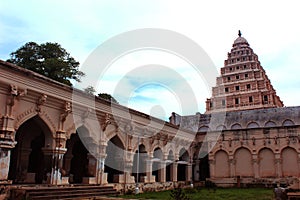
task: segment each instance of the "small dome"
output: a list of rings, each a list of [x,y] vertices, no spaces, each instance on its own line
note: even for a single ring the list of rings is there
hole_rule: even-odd
[[[247,43],[248,44],[247,40],[243,37],[239,36],[234,42],[234,44],[243,43]]]
[[[239,37],[235,40],[233,45],[240,44],[240,43],[244,43],[248,44],[247,40],[245,38],[240,35],[242,35],[240,30],[239,29],[238,35]]]

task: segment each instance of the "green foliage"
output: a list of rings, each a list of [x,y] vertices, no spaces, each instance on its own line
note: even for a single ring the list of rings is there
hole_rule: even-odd
[[[70,81],[72,79],[79,82],[81,77],[84,76],[84,72],[79,71],[79,63],[63,48],[57,43],[50,43],[48,42],[40,45],[34,42],[29,42],[22,46],[16,51],[10,54],[11,58],[7,60],[7,61],[17,65],[24,68],[28,69],[43,75],[57,81],[68,85],[72,85]]]
[[[190,199],[181,188],[176,188],[172,190],[170,194],[171,199],[174,200],[190,200]]]
[[[106,100],[110,101],[114,103],[119,104],[119,102],[113,97],[109,94],[105,93],[99,93],[98,96],[99,97]]]
[[[85,92],[91,95],[95,95],[94,94],[96,91],[93,86],[88,86],[88,87],[84,89],[84,93]]]
[[[269,200],[274,199],[273,189],[261,188],[217,188],[214,193],[211,189],[205,188],[201,188],[200,190],[198,189],[194,192],[190,193],[190,190],[188,190],[184,189],[185,193],[188,194],[190,199],[193,200],[242,200]],[[122,198],[137,199],[170,199],[170,195],[172,191],[163,191],[161,192],[147,192],[142,194],[136,195],[128,195],[122,196]]]

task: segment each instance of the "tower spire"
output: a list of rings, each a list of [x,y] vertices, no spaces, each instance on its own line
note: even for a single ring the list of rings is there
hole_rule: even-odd
[[[238,36],[241,37],[241,34],[242,36],[240,29],[238,32]]]

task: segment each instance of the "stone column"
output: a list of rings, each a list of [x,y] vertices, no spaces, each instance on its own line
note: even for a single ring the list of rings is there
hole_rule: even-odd
[[[200,173],[199,175],[200,171],[199,172],[200,168],[200,160],[195,160],[194,171],[194,180],[196,181],[200,181]]]
[[[150,183],[156,182],[155,181],[155,176],[152,175],[152,171],[153,171],[152,167],[153,163],[152,160],[146,160],[146,174],[147,180],[144,181]]]
[[[186,181],[192,181],[192,163],[188,163],[186,166]]]
[[[126,157],[125,162],[124,171],[125,169],[124,174],[124,182],[125,184],[128,183],[130,184],[135,183],[134,176],[131,175],[132,171],[133,163],[133,158],[129,157]],[[126,154],[128,154],[132,153],[130,152],[128,153]]]
[[[176,182],[177,182],[177,176],[178,164],[175,162],[173,162],[171,166],[171,181]]]
[[[105,163],[106,155],[107,157],[106,150],[107,145],[106,141],[102,140],[104,141],[100,141],[100,144],[98,145],[93,146],[98,149],[93,150],[95,155],[94,155],[96,159],[96,183],[101,185],[106,184],[108,183],[107,178],[107,173],[104,173]]]
[[[166,182],[166,165],[165,161],[161,161],[159,165],[158,176],[159,183],[160,182],[164,182],[162,183]]]
[[[55,149],[43,149],[43,151],[45,156],[52,155],[52,168],[50,176],[47,181],[50,184],[57,185],[64,184],[68,184],[68,180],[65,178],[64,177],[64,181],[62,177],[65,175],[65,171],[63,169],[63,157],[67,150],[66,148],[60,148],[56,147]]]
[[[97,158],[97,170],[96,183],[102,185],[109,183],[107,181],[107,173],[104,173],[105,160],[106,156],[107,155],[104,155]]]
[[[4,116],[6,117],[2,117],[2,124],[6,127],[0,127],[3,130],[0,130],[0,167],[1,165],[0,172],[0,183],[9,183],[12,181],[8,181],[8,177],[10,161],[11,149],[15,147],[16,143],[14,139],[13,117],[12,117]]]
[[[9,166],[10,160],[11,149],[9,148],[3,148],[3,147],[1,144],[0,151],[0,164],[1,168],[0,169],[0,184],[3,183],[10,183],[10,181],[8,181]]]

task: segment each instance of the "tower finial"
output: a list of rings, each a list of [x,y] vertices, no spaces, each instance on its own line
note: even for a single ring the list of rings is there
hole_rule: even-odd
[[[241,37],[241,34],[242,36],[240,29],[238,32],[238,36]]]

